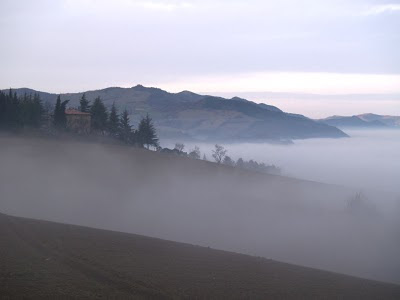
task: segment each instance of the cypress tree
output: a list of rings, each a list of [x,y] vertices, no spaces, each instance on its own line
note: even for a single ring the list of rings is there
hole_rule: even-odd
[[[85,93],[83,93],[82,98],[81,96],[79,110],[82,112],[89,112],[90,108],[90,101],[87,100],[86,97]]]
[[[54,120],[53,118],[54,125],[55,127],[59,127],[60,119],[61,101],[60,95],[58,95],[57,98],[54,110],[54,115],[53,113]]]
[[[36,128],[38,128],[42,125],[44,112],[44,107],[39,94],[35,93],[33,98],[32,105],[32,111],[33,109],[32,118],[32,126]]]
[[[21,124],[21,105],[20,101],[17,96],[16,92],[15,91],[13,95],[9,102],[9,107],[7,111],[8,127],[12,129],[20,128]],[[11,94],[11,89],[10,91],[10,96]]]
[[[7,110],[8,106],[8,102],[9,96],[1,91],[0,92],[0,129],[2,129],[6,127]]]
[[[60,129],[65,129],[66,127],[66,117],[65,112],[66,106],[69,101],[70,100],[66,100],[62,102],[61,103],[61,99],[60,95],[58,95],[54,111],[54,126]]]
[[[17,98],[15,93],[13,94],[11,88],[8,94],[0,92],[0,128],[7,129],[14,129],[19,126],[20,114],[20,106],[19,99]]]
[[[111,108],[110,117],[109,115],[108,129],[110,133],[110,135],[115,136],[119,135],[118,134],[120,122],[116,106],[115,107],[115,103],[113,103]]]
[[[107,110],[104,104],[100,98],[101,97],[97,97],[94,101],[92,106],[90,110],[91,114],[92,126],[93,130],[100,132],[103,134],[107,128],[107,123],[108,115]]]
[[[130,123],[129,115],[127,110],[125,109],[121,115],[120,119],[119,134],[119,138],[123,141],[128,144],[133,142],[132,139],[132,129]]]
[[[32,124],[32,100],[25,92],[22,98],[22,101],[20,101],[20,117],[21,123],[24,127],[27,126],[31,126]]]
[[[146,146],[144,147],[148,148],[151,146],[157,147],[159,145],[158,143],[158,139],[156,133],[156,131],[151,118],[150,118],[148,114],[143,118],[142,119],[139,124],[138,130],[137,132],[138,140],[141,146]]]

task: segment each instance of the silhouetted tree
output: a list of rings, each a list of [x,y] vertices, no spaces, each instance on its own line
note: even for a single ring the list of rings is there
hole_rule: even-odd
[[[55,127],[59,129],[63,129],[66,128],[66,117],[65,112],[66,106],[69,101],[70,100],[65,100],[61,102],[61,99],[60,94],[57,98],[57,99],[54,111],[54,123]]]
[[[348,199],[347,203],[347,207],[349,212],[356,215],[368,217],[372,217],[378,215],[378,211],[375,205],[361,192],[357,192],[356,194],[349,199]]]
[[[130,123],[129,115],[127,110],[125,109],[122,114],[120,118],[120,121],[118,135],[121,140],[128,144],[133,144],[134,142],[134,133],[132,130]]]
[[[223,160],[223,164],[230,166],[234,166],[235,164],[235,162],[231,159],[232,158],[226,155]]]
[[[198,146],[195,146],[195,148],[193,150],[189,152],[188,156],[191,158],[196,159],[200,159],[201,156],[200,149]]]
[[[212,150],[212,155],[215,160],[217,163],[221,163],[223,160],[227,152],[227,151],[223,146],[216,144],[214,150]]]
[[[9,93],[0,92],[0,128],[5,129],[17,129],[21,127],[29,127],[38,128],[41,126],[44,112],[43,106],[39,95],[35,93],[33,98],[31,94],[25,94],[21,97],[17,97],[16,93],[12,93],[12,90],[10,89]]]
[[[95,131],[101,132],[103,135],[107,129],[107,123],[108,113],[106,108],[100,97],[97,97],[94,101],[92,106],[91,107],[90,111],[91,113],[92,129]]]
[[[118,135],[120,127],[120,121],[115,103],[112,104],[112,105],[108,123],[108,128],[110,135],[114,136],[114,137]]]
[[[7,103],[7,98],[6,94],[1,91],[0,92],[0,129],[4,129],[6,125],[6,121]]]
[[[138,141],[141,146],[144,146],[148,148],[151,146],[157,147],[158,145],[158,140],[154,126],[152,120],[149,116],[148,114],[140,121],[137,133]]]
[[[32,114],[32,121],[31,119],[32,125],[33,127],[38,128],[42,125],[44,115],[45,111],[43,104],[38,93],[35,93],[33,98],[32,109],[33,113]]]
[[[182,143],[176,143],[174,149],[178,150],[179,152],[183,152],[183,151],[185,147],[186,146]]]
[[[89,112],[90,110],[90,101],[87,100],[86,97],[85,93],[83,93],[82,98],[81,96],[79,110],[82,112]]]
[[[244,162],[242,158],[239,158],[236,163],[236,166],[239,168],[244,168]]]
[[[15,92],[13,93],[11,89],[10,89],[8,94],[1,92],[0,101],[0,120],[1,128],[6,129],[15,129],[21,126],[21,119],[20,102]]]

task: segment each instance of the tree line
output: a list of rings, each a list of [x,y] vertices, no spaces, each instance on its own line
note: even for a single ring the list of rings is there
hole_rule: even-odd
[[[260,163],[252,159],[247,161],[239,157],[236,161],[226,154],[229,151],[222,146],[217,143],[212,151],[212,157],[216,163],[238,168],[250,170],[264,173],[273,174],[280,174],[281,172],[280,168],[273,165],[268,165],[264,163]],[[188,152],[184,152],[185,145],[182,143],[176,143],[174,149],[162,148],[158,149],[162,152],[182,156],[188,157],[194,159],[201,159],[201,155],[200,148],[196,146]],[[208,160],[206,155],[203,154],[202,160]]]
[[[26,127],[37,128],[41,127],[46,113],[46,109],[41,100],[39,94],[29,95],[25,94],[21,97],[17,97],[17,94],[10,89],[8,93],[0,91],[0,129],[7,130],[15,130]]]
[[[92,130],[98,133],[116,138],[127,144],[135,145],[148,148],[153,147],[157,148],[159,145],[155,127],[152,120],[148,114],[144,117],[141,118],[137,129],[134,129],[130,123],[129,113],[126,108],[120,113],[119,113],[114,101],[109,112],[100,97],[96,97],[93,102],[93,104],[87,99],[85,94],[83,94],[80,100],[79,110],[82,112],[86,112],[91,114]]]
[[[30,95],[25,94],[19,97],[11,89],[7,92],[0,91],[0,130],[18,130],[24,128],[44,129],[50,127],[58,131],[68,131],[67,124],[66,110],[69,100],[61,100],[61,96],[58,96],[54,108],[47,103],[45,105],[38,94]],[[137,129],[133,128],[130,122],[129,113],[125,108],[120,114],[114,102],[109,112],[100,97],[95,98],[92,104],[87,98],[84,93],[80,100],[79,111],[91,114],[91,126],[92,134],[99,134],[118,139],[127,144],[148,148],[153,147],[157,148],[159,144],[155,127],[152,120],[148,114],[141,118]]]

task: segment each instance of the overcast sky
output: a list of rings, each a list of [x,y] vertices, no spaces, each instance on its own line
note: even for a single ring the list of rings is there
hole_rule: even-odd
[[[382,113],[400,114],[400,1],[348,0],[200,0],[175,1],[169,0],[115,0],[111,1],[97,0],[0,0],[0,67],[0,88],[26,87],[53,92],[71,92],[115,86],[129,87],[139,83],[163,88],[169,91],[189,90],[206,93],[222,92],[247,94],[255,100],[268,102],[296,112],[317,115],[304,97],[290,102],[270,96],[254,97],[254,93],[273,92],[328,94],[383,94],[372,101],[362,101],[362,97],[355,103],[331,100],[324,111],[326,100],[321,100],[318,114],[348,114],[376,110]]]

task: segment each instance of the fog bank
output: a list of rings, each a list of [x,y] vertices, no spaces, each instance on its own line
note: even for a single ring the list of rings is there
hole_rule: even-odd
[[[387,196],[367,194],[369,200],[350,207],[349,202],[357,190],[333,185],[326,185],[276,176],[259,174],[206,162],[171,156],[127,147],[38,139],[0,137],[0,211],[9,214],[134,233],[261,256],[274,259],[369,278],[400,283],[400,258],[399,219],[400,205],[394,206],[389,212],[371,203],[386,203]],[[312,164],[310,170],[316,167]]]
[[[400,173],[400,130],[348,130],[343,130],[352,138],[334,139],[317,139],[297,140],[291,145],[285,145],[257,143],[222,144],[228,151],[228,155],[235,159],[241,157],[247,160],[251,159],[280,167],[285,175],[322,182],[355,187],[361,190],[375,190],[393,193],[400,195],[400,187],[399,183]],[[185,143],[186,150],[193,149],[195,145],[200,146],[200,150],[207,155],[208,159],[212,160],[211,154],[214,144],[192,143]],[[175,141],[167,141],[164,146],[173,147]]]

